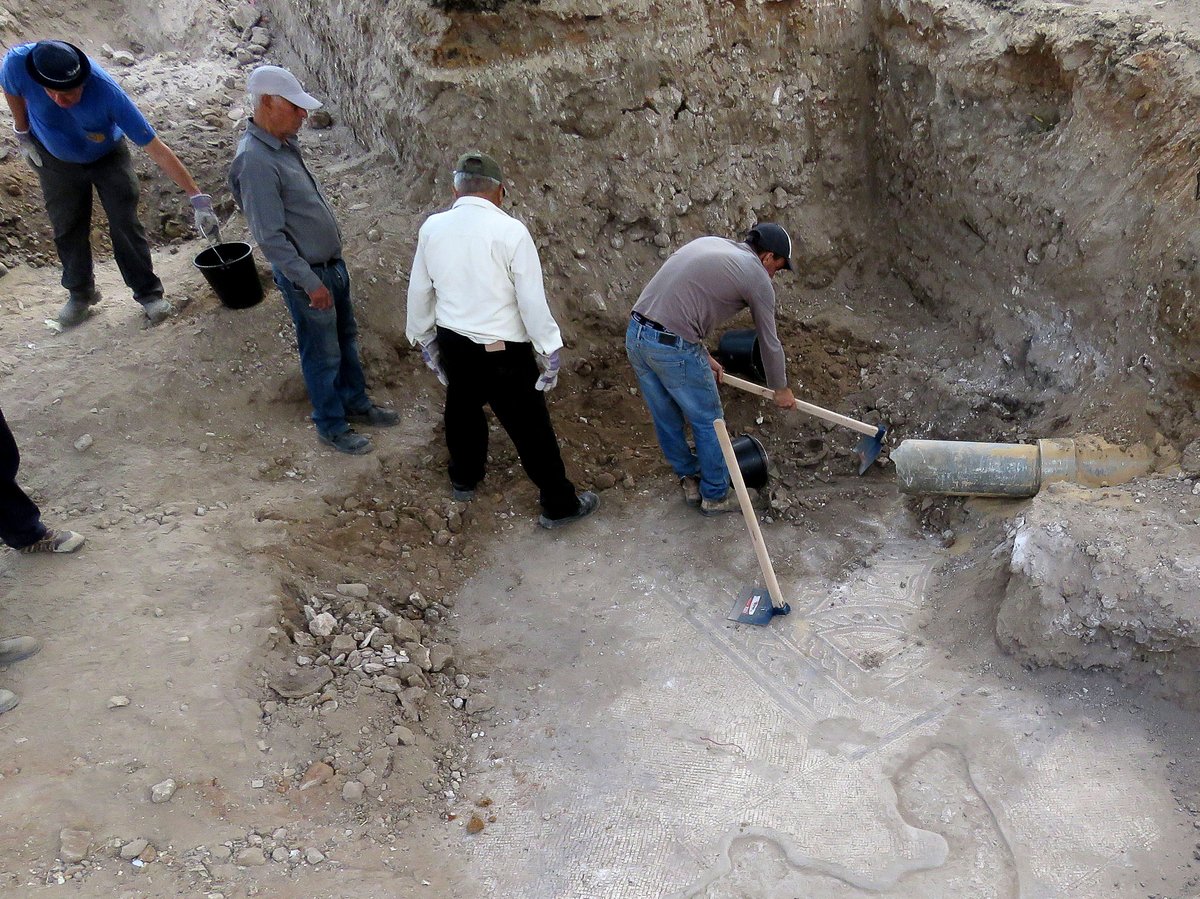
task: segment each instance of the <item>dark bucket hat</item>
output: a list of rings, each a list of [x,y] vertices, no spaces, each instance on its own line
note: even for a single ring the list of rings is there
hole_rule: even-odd
[[[59,91],[68,91],[82,84],[91,73],[91,64],[85,53],[77,47],[64,41],[47,40],[36,43],[25,59],[27,72],[34,81],[43,87]]]

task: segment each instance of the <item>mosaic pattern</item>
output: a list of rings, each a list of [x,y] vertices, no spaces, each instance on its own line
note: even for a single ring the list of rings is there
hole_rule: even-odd
[[[466,622],[474,605],[492,611],[508,601],[502,634],[474,634],[482,648],[511,642],[514,632],[525,635],[505,663],[536,665],[538,682],[526,698],[516,691],[480,750],[473,788],[491,798],[498,818],[467,845],[484,896],[626,898],[725,895],[721,872],[735,842],[754,834],[779,850],[771,863],[792,875],[819,878],[803,887],[809,897],[854,895],[858,889],[887,892],[923,877],[925,894],[951,895],[966,882],[936,882],[949,850],[937,827],[914,827],[901,813],[887,767],[910,749],[931,741],[967,684],[951,667],[937,664],[918,627],[935,561],[925,543],[890,542],[837,582],[790,581],[778,566],[794,612],[761,628],[731,623],[724,615],[756,567],[749,543],[709,538],[705,578],[684,576],[668,542],[636,547],[636,566],[619,562],[631,551],[622,533],[602,537],[583,564],[569,541],[554,546],[570,564],[546,556],[543,576],[521,569],[521,592],[537,601],[517,604],[495,578],[470,586],[456,607]],[[1097,834],[1061,835],[1071,825],[1067,802],[1060,819],[1044,814],[1045,804],[1073,785],[1072,773],[1104,764],[1084,751],[1049,768],[1042,782],[1014,795],[1007,784],[987,784],[989,794],[1013,796],[1011,830],[1041,840],[1058,827],[1057,848],[1042,848],[1022,870],[1025,885],[1077,886],[1114,859],[1073,852],[1077,844],[1147,846],[1157,839],[1153,829],[1123,806],[1110,809]],[[538,642],[539,627],[568,621],[581,621],[579,641]]]

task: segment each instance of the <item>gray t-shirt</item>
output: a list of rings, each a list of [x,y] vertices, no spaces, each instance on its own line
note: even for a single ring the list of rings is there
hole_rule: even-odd
[[[715,236],[706,236],[692,241],[671,255],[646,286],[634,307],[635,311],[688,341],[701,344],[713,329],[749,306],[758,336],[768,386],[777,390],[787,386],[786,359],[776,330],[774,290],[769,276],[757,255],[747,244]]]

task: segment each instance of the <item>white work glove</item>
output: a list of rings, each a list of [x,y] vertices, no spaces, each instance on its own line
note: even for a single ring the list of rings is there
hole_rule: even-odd
[[[214,210],[211,196],[206,194],[198,194],[190,198],[194,213],[194,223],[196,228],[206,239],[219,242],[220,238],[220,222]]]
[[[17,138],[19,152],[23,156],[34,166],[38,168],[42,167],[43,163],[41,155],[36,143],[29,130],[19,131],[14,126],[14,132]]]
[[[448,379],[440,363],[440,351],[438,346],[436,337],[421,343],[421,351],[422,357],[426,365],[437,377],[440,383],[444,386],[448,386]]]
[[[550,355],[537,354],[537,358],[542,370],[542,372],[535,385],[535,389],[542,392],[546,392],[554,388],[557,383],[560,364],[560,350],[555,350]]]

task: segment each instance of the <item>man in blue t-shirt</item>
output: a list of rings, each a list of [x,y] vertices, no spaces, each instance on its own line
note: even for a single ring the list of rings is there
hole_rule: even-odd
[[[38,174],[60,261],[63,267],[62,283],[70,297],[57,316],[64,327],[82,323],[100,296],[95,286],[90,243],[92,192],[95,187],[109,222],[114,256],[123,277],[151,324],[158,324],[173,312],[173,306],[163,296],[163,285],[154,271],[145,231],[137,215],[139,185],[124,136],[143,148],[155,163],[190,197],[198,230],[211,239],[220,227],[209,195],[201,193],[189,172],[168,146],[163,143],[130,98],[104,70],[74,45],[61,41],[44,41],[16,46],[6,54],[0,69],[0,86],[11,111],[20,150]]]

